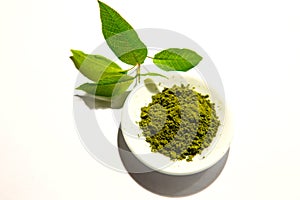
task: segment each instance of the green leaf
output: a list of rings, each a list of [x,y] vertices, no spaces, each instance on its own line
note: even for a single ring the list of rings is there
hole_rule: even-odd
[[[98,82],[103,75],[107,73],[117,73],[117,74],[126,72],[122,70],[122,68],[112,61],[100,55],[90,55],[78,50],[71,50],[73,56],[70,57],[73,62],[78,70],[85,76],[89,79],[93,81]]]
[[[157,66],[163,70],[168,71],[187,71],[192,68],[196,66],[202,59],[202,57],[195,52],[191,50],[187,49],[170,48],[162,51],[158,53],[154,56],[153,61]]]
[[[149,92],[154,93],[156,94],[160,92],[160,91],[157,86],[156,84],[152,79],[148,78],[144,80],[145,87],[147,88]]]
[[[125,74],[121,75],[122,74],[116,75],[117,74],[112,75],[108,74],[106,76],[102,77],[102,79],[97,83],[86,83],[82,85],[77,88],[76,89],[84,91],[89,94],[95,95],[98,96],[103,96],[108,97],[117,96],[125,92],[129,87],[132,83],[135,78],[135,77],[130,76]]]
[[[107,5],[100,1],[98,1],[100,9],[100,14],[102,25],[102,31],[107,43],[111,49],[116,55],[119,59],[125,63],[135,66],[139,64],[142,64],[147,56],[147,48],[143,42],[139,38],[136,32],[130,24],[126,20],[122,18],[122,16],[113,9]]]
[[[163,77],[167,79],[169,78],[161,74],[157,73],[146,73],[144,74],[140,74],[140,76],[158,76]]]

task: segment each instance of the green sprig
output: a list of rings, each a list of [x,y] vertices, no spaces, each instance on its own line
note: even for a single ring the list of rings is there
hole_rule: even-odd
[[[198,65],[198,64],[202,59],[202,57],[192,50],[172,48],[164,50],[158,53],[153,57],[148,56],[148,50],[145,44],[143,43],[134,29],[118,12],[106,4],[100,1],[98,1],[100,12],[100,17],[102,25],[102,33],[109,47],[120,60],[125,63],[134,66],[129,69],[123,69],[117,64],[111,60],[101,55],[90,55],[78,50],[71,50],[72,54],[71,59],[76,67],[82,74],[94,83],[86,83],[75,89],[82,90],[92,95],[111,97],[111,96],[120,95],[126,91],[136,78],[139,84],[141,76],[161,76],[167,78],[166,76],[152,72],[144,74],[139,73],[146,58],[151,58],[156,66],[165,71],[187,71]],[[126,74],[131,70],[136,70],[136,76],[130,76]]]

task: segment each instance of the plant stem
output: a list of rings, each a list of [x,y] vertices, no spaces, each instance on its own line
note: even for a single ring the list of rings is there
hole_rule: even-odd
[[[150,56],[146,56],[149,57],[147,58],[154,59],[154,58]]]
[[[137,78],[139,84],[140,82],[140,64],[137,64]]]

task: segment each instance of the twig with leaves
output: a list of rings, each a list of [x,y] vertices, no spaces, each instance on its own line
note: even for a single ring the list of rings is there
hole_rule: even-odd
[[[157,73],[151,73],[141,74],[140,70],[146,58],[150,58],[156,66],[165,71],[187,71],[196,66],[203,58],[195,52],[189,49],[169,48],[157,53],[154,57],[148,56],[148,50],[145,44],[140,39],[137,33],[129,23],[116,11],[101,1],[98,1],[100,9],[100,15],[102,26],[102,33],[109,47],[120,60],[125,63],[134,66],[129,69],[125,70],[111,60],[100,55],[85,54],[84,52],[77,50],[71,50],[73,55],[70,57],[76,67],[82,74],[94,83],[86,83],[78,87],[77,90],[82,90],[89,94],[100,96],[110,97],[120,95],[128,89],[135,79],[137,79],[138,84],[141,76],[164,76]],[[132,70],[136,70],[136,76],[131,76],[126,73]]]

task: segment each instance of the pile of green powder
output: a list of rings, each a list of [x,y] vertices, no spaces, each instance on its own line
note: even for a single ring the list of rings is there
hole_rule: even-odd
[[[166,156],[170,157],[171,160],[182,160],[191,161],[195,155],[200,154],[203,150],[209,146],[216,134],[220,125],[220,122],[216,113],[214,104],[209,100],[208,95],[203,95],[184,85],[178,86],[175,85],[171,88],[165,88],[162,92],[152,96],[152,102],[145,107],[141,107],[141,119],[139,125],[143,132],[142,133],[146,140],[150,145],[152,152],[158,152]]]

